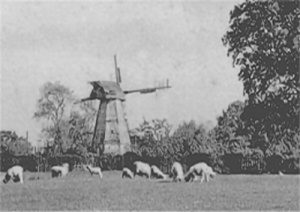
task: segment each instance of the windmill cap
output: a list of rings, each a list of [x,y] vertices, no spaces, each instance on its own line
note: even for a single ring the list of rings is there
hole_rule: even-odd
[[[106,99],[119,99],[123,101],[125,101],[125,95],[123,91],[119,85],[115,82],[111,81],[90,81],[92,82],[88,82],[93,85],[94,88],[93,89],[101,88],[104,90]]]

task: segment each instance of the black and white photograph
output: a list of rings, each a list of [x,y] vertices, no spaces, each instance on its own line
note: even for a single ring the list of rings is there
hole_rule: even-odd
[[[2,0],[0,4],[0,85],[0,135],[1,139],[0,158],[0,211],[239,211],[300,211],[300,66],[300,0],[76,0]]]

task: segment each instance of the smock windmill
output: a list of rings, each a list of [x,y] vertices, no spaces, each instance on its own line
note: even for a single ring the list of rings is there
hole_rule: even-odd
[[[170,88],[168,80],[167,80],[165,85],[149,88],[138,89],[132,90],[125,90],[124,92],[120,86],[121,80],[120,69],[117,65],[117,60],[116,55],[114,57],[116,82],[112,81],[93,81],[89,83],[93,86],[93,88],[89,97],[80,100],[79,102],[82,102],[90,100],[100,100],[99,108],[97,114],[93,137],[92,142],[92,150],[96,152],[97,150],[100,155],[106,152],[112,152],[122,154],[130,150],[130,141],[128,125],[124,108],[125,95],[133,93],[139,93],[143,94],[150,93],[154,92],[160,89],[165,89]]]

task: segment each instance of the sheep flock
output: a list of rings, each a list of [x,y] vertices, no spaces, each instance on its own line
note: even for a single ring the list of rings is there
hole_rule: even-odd
[[[149,164],[144,161],[140,160],[133,160],[123,164],[121,179],[125,178],[134,179],[138,176],[141,177],[145,177],[150,180],[151,179],[165,180],[169,181],[178,182],[187,182],[200,181],[200,183],[204,182],[208,182],[216,176],[216,174],[210,166],[203,162],[199,162],[190,166],[185,174],[181,163],[177,161],[173,162],[171,168],[170,173],[163,173],[159,168],[159,166],[153,164]],[[22,166],[16,165],[7,170],[6,174],[3,180],[3,183],[7,183],[11,178],[13,182],[19,182],[23,185],[23,172],[24,170]],[[51,167],[51,174],[52,178],[66,178],[70,170],[69,169],[69,163],[64,163],[61,165],[56,165]],[[91,177],[97,175],[100,180],[104,177],[102,172],[101,167],[94,167],[89,164],[80,166],[86,171],[90,173]]]

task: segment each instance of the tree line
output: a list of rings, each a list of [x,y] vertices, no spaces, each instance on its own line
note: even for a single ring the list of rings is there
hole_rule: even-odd
[[[150,158],[158,164],[162,170],[168,171],[171,165],[175,161],[180,161],[184,166],[188,165],[186,159],[195,156],[201,157],[219,173],[277,173],[280,171],[286,173],[299,173],[299,148],[295,147],[286,148],[285,145],[280,145],[276,148],[272,148],[264,150],[252,144],[255,143],[248,135],[243,134],[245,125],[241,117],[244,111],[245,103],[240,101],[235,101],[229,105],[217,119],[217,125],[211,129],[203,124],[197,124],[195,121],[183,122],[171,133],[172,126],[168,123],[166,119],[157,119],[150,121],[144,120],[137,128],[130,131],[131,145],[132,152],[144,158]],[[61,127],[60,130],[66,137],[62,136],[60,141],[49,142],[43,152],[34,154],[28,152],[16,153],[13,143],[23,142],[23,139],[15,139],[16,133],[10,133],[5,136],[1,136],[1,164],[12,164],[18,160],[24,160],[24,154],[31,158],[31,162],[27,159],[27,164],[31,164],[31,170],[36,170],[39,163],[39,170],[46,171],[52,166],[63,161],[68,161],[72,167],[77,164],[86,163],[91,163],[95,165],[99,165],[104,169],[118,169],[122,168],[120,155],[114,154],[105,154],[100,156],[89,152],[93,131],[93,119],[90,119],[90,128],[86,127],[83,120],[87,117],[78,115],[78,116],[71,115],[66,128]],[[300,137],[298,133],[293,139],[297,140]],[[12,155],[18,155],[16,160]],[[20,149],[24,149],[20,144]]]

